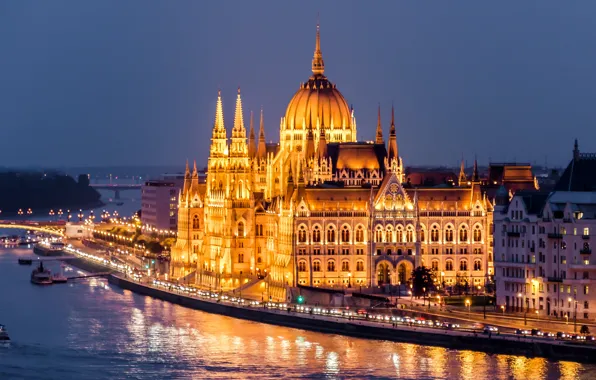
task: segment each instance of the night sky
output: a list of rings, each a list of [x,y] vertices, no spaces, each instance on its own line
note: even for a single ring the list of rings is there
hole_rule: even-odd
[[[481,164],[491,161],[524,161],[538,164],[565,165],[570,160],[574,137],[580,140],[580,151],[596,151],[596,39],[595,2],[525,1],[480,2],[476,1],[312,1],[78,1],[0,1],[0,122],[1,134],[0,166],[171,165],[184,163],[187,158],[206,164],[218,87],[222,90],[226,126],[231,132],[236,88],[242,87],[246,128],[250,113],[264,107],[267,140],[279,140],[279,120],[300,82],[309,78],[317,16],[320,12],[322,48],[327,76],[355,108],[359,139],[374,140],[377,104],[381,103],[385,133],[387,137],[391,104],[395,105],[399,148],[406,165],[456,165],[463,154],[470,164],[476,154]]]

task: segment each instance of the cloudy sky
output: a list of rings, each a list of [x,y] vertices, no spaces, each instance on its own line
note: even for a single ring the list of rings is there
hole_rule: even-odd
[[[0,165],[182,165],[187,158],[206,163],[218,87],[222,90],[227,128],[231,128],[237,86],[242,89],[247,128],[249,111],[264,107],[267,140],[279,140],[279,120],[300,82],[308,79],[314,43],[316,19],[319,11],[326,73],[355,108],[359,139],[374,139],[377,103],[381,104],[387,134],[391,103],[395,104],[399,147],[406,165],[442,164],[455,165],[462,155],[471,162],[476,154],[480,162],[517,160],[540,164],[565,165],[570,158],[574,138],[578,137],[582,151],[596,151],[596,29],[594,25],[596,2],[526,1],[479,2],[475,1],[183,1],[77,1],[0,1],[0,122],[1,134]]]

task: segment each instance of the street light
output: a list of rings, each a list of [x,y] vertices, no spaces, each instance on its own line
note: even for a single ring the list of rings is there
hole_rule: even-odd
[[[349,280],[348,284],[348,288],[351,288],[351,278],[352,274],[350,273],[348,273],[348,280]]]
[[[575,298],[573,299],[574,303],[575,303],[574,308],[574,333],[576,333],[577,321],[577,301]],[[568,298],[568,302],[571,302],[572,300],[571,298]]]
[[[465,302],[466,307],[468,307],[468,316],[470,316],[471,308],[471,301],[468,299],[466,299]]]
[[[500,307],[502,311],[504,317],[505,311],[505,306],[504,305],[500,305],[502,306]]]
[[[523,301],[522,303],[522,308],[524,311],[524,325],[527,325],[527,308],[524,308]],[[520,303],[522,300],[522,293],[518,293],[518,298],[520,299]],[[525,302],[525,295],[523,298]]]

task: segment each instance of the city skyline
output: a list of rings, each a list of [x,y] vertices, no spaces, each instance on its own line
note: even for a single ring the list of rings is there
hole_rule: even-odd
[[[318,10],[321,16],[321,44],[328,75],[354,107],[359,130],[358,140],[374,140],[377,106],[380,102],[384,133],[388,134],[391,104],[395,104],[397,136],[406,165],[455,165],[464,155],[469,165],[476,155],[480,163],[515,160],[562,167],[569,159],[573,139],[577,137],[583,150],[591,151],[594,132],[589,129],[596,117],[589,106],[596,97],[589,75],[596,55],[583,48],[593,34],[584,8],[517,5],[515,10],[475,4],[437,5],[431,9],[409,4],[385,4],[373,10],[358,4],[338,10],[333,4],[269,4],[258,7],[239,3],[232,12],[217,4],[180,3],[173,6],[151,3],[139,8],[135,3],[121,5],[117,13],[109,5],[68,3],[66,8],[24,2],[4,6],[2,29],[19,37],[6,40],[6,58],[0,65],[0,78],[5,85],[0,92],[0,118],[6,140],[26,142],[30,149],[24,150],[17,144],[6,144],[0,156],[4,166],[101,166],[124,162],[131,165],[178,165],[188,159],[206,162],[218,87],[222,92],[226,128],[231,129],[236,88],[241,86],[247,126],[251,109],[256,115],[264,105],[266,141],[277,141],[280,118],[298,85],[309,73]],[[507,28],[497,22],[506,15]],[[87,155],[75,155],[83,148]],[[563,129],[567,137],[558,136]]]

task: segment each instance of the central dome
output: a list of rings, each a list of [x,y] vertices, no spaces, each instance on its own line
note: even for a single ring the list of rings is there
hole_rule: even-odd
[[[337,129],[351,129],[352,117],[350,109],[345,99],[338,89],[323,75],[324,71],[324,64],[320,47],[320,37],[319,26],[317,25],[316,45],[312,63],[312,70],[313,74],[306,83],[302,84],[289,103],[285,115],[285,129],[306,129],[312,126],[312,128]]]

